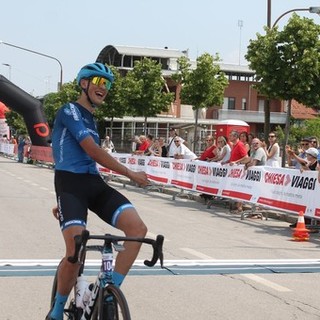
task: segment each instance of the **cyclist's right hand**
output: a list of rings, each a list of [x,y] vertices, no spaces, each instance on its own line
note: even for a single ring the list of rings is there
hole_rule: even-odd
[[[150,184],[146,173],[141,171],[139,172],[131,171],[131,169],[128,173],[128,177],[137,183],[141,186],[146,186]]]

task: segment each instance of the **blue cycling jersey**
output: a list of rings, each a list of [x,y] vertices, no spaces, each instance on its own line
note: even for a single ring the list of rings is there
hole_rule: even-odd
[[[68,103],[61,107],[61,108],[57,113],[53,128],[52,139],[52,144],[53,156],[55,163],[55,169],[67,171],[75,173],[83,173],[98,174],[98,172],[95,161],[90,157],[87,154],[80,145],[80,142],[88,136],[92,136],[98,146],[100,142],[95,120],[92,113],[77,103]]]

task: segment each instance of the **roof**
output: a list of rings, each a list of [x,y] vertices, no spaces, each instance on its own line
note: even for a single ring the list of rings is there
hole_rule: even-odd
[[[227,64],[223,63],[219,63],[221,71],[228,73],[236,73],[243,74],[254,75],[255,73],[254,71],[249,68],[249,66],[245,65]]]
[[[181,51],[177,49],[170,49],[166,47],[164,48],[160,48],[140,47],[132,46],[116,45],[112,46],[110,45],[104,48],[110,47],[109,48],[109,50],[113,48],[114,49],[120,54],[124,55],[137,56],[153,57],[164,58],[178,58],[186,55],[185,52]]]
[[[291,109],[291,116],[296,119],[306,120],[310,119],[314,119],[318,117],[319,116],[319,112],[315,109],[310,107],[308,107],[296,101],[297,100],[292,100]]]

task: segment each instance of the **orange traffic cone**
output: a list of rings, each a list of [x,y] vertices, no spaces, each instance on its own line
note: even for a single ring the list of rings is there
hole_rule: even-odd
[[[306,229],[304,217],[304,214],[301,210],[299,213],[297,224],[295,229],[294,227],[293,236],[293,240],[298,241],[308,241],[309,239],[309,231],[310,230]]]

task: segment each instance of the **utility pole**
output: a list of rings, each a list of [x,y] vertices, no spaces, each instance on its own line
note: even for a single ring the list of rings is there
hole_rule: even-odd
[[[265,100],[264,109],[264,132],[264,139],[265,137],[266,141],[270,131],[270,101],[269,97],[265,97],[268,98]],[[267,26],[270,31],[271,28],[271,0],[267,0]]]

